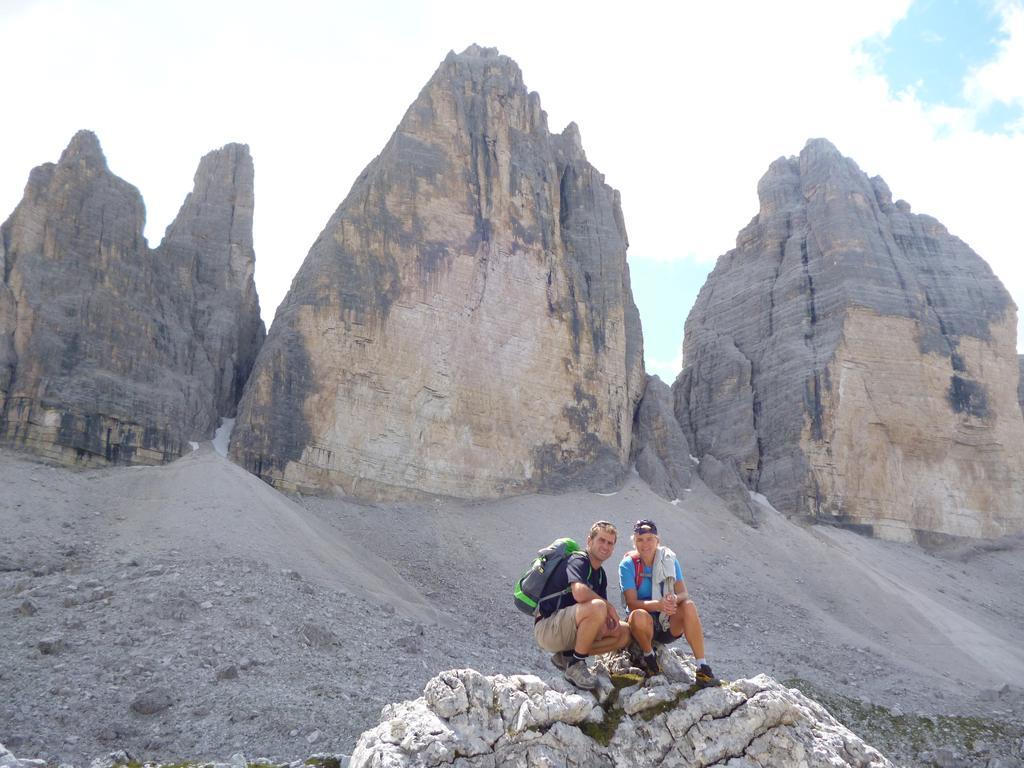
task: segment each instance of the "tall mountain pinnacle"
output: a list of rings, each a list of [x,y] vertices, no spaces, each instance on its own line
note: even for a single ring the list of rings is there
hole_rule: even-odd
[[[784,512],[868,528],[879,536],[904,540],[934,534],[992,537],[1024,528],[1024,424],[1017,398],[1016,305],[985,262],[933,218],[912,214],[904,201],[895,202],[881,178],[869,178],[825,140],[812,140],[797,158],[776,160],[759,183],[760,212],[737,237],[737,247],[720,258],[686,321],[683,371],[675,384],[676,414],[696,455],[711,454],[732,464],[746,482]]]
[[[233,417],[243,388],[265,335],[254,280],[255,255],[253,247],[254,167],[247,146],[230,144],[203,157],[195,174],[194,191],[188,195],[176,218],[168,228],[157,254],[158,259],[175,265],[180,283],[188,289],[179,295],[182,313],[191,312],[191,323],[201,350],[196,356],[208,370],[217,414]]]
[[[240,389],[264,334],[252,279],[252,163],[245,146],[230,145],[205,157],[196,178],[196,186],[158,251],[150,250],[143,236],[144,206],[138,190],[110,172],[96,136],[83,130],[74,137],[58,162],[33,169],[22,201],[0,230],[0,263],[3,267],[0,289],[0,440],[61,461],[143,463],[165,461],[180,454],[187,441],[210,437],[220,417],[232,415]]]
[[[641,331],[625,265],[626,235],[618,195],[586,160],[576,126],[552,136],[537,94],[527,92],[518,65],[495,50],[472,46],[460,55],[449,54],[417,98],[378,157],[363,172],[312,247],[276,317],[243,398],[231,446],[232,456],[250,470],[283,488],[332,488],[363,497],[399,497],[421,492],[466,497],[483,497],[570,486],[609,487],[620,479],[629,460],[632,418],[643,384]]]

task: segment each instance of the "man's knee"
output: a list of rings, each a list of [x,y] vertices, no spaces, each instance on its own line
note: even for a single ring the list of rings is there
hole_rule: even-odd
[[[603,620],[607,614],[608,608],[607,602],[599,598],[587,602],[578,604],[576,609],[577,623],[590,619],[598,619]]]

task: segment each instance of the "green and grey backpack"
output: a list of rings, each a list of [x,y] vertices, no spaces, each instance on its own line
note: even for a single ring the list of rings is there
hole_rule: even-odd
[[[557,539],[546,547],[538,551],[537,556],[522,577],[517,580],[514,595],[515,606],[521,611],[532,616],[538,616],[540,604],[560,597],[568,592],[570,588],[554,594],[545,594],[545,588],[555,568],[573,553],[581,550],[576,541],[568,537]]]

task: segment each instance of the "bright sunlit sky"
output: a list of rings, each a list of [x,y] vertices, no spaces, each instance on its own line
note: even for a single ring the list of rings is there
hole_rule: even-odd
[[[256,165],[256,282],[267,325],[308,249],[363,167],[381,150],[407,108],[450,49],[460,51],[473,42],[496,48],[518,61],[529,89],[539,92],[553,132],[577,121],[589,159],[622,194],[634,292],[642,317],[648,370],[671,382],[679,369],[684,320],[706,275],[757,211],[756,183],[774,158],[798,154],[808,138],[826,137],[870,175],[878,174],[919,213],[932,214],[988,261],[1019,304],[1024,298],[1020,224],[1024,211],[1024,0],[892,0],[704,3],[504,2],[246,2],[131,0],[0,0],[0,85],[5,107],[0,126],[0,219],[19,202],[31,167],[57,159],[75,131],[87,127],[98,134],[112,171],[139,187],[147,206],[146,236],[154,248],[188,192],[200,156],[232,140],[249,144]]]

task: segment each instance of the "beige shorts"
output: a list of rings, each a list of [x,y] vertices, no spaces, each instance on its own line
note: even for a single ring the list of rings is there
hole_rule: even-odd
[[[543,619],[535,623],[534,630],[535,639],[539,646],[546,651],[555,652],[572,650],[575,646],[577,633],[576,612],[578,604],[574,604],[558,611],[551,616]]]

